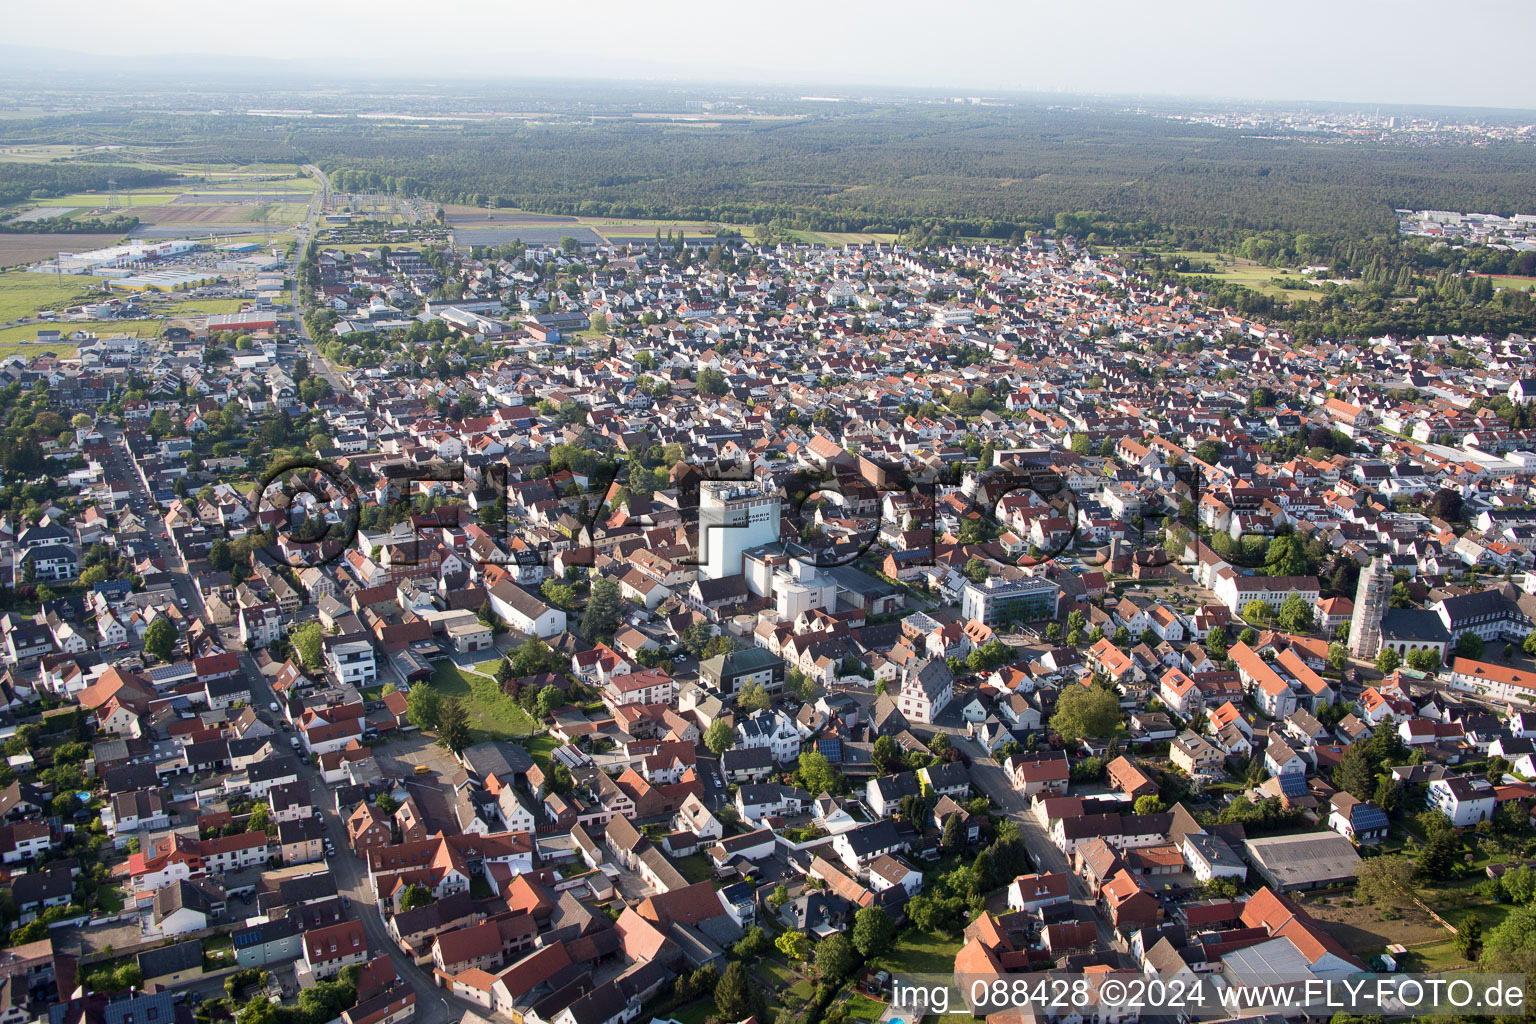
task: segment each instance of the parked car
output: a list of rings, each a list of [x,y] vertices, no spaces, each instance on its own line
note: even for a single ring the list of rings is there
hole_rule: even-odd
[[[422,775],[430,773],[431,770],[428,766],[419,764],[414,767],[413,772],[417,775]]]
[[[269,710],[274,713],[279,713],[281,709],[280,710],[280,705],[274,701],[269,703]]]

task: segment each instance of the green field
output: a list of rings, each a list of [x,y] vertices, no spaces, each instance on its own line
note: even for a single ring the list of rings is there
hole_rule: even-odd
[[[140,190],[132,192],[120,192],[113,196],[105,192],[89,192],[27,201],[31,206],[97,209],[106,206],[109,201],[115,206],[129,207],[163,205],[186,190],[182,185],[170,187],[163,187],[159,190]]]
[[[1495,288],[1507,288],[1519,290],[1531,290],[1536,287],[1536,277],[1527,277],[1503,275],[1489,275]]]
[[[89,287],[100,284],[98,279],[71,275],[63,276],[23,271],[7,271],[0,274],[0,322],[31,316],[42,309],[56,309],[73,304],[75,299],[82,298]]]
[[[1178,250],[1160,254],[1166,257],[1184,257],[1210,264],[1214,273],[1203,275],[1183,275],[1189,277],[1207,277],[1240,285],[1276,298],[1315,300],[1321,296],[1320,292],[1285,287],[1275,281],[1300,283],[1300,277],[1286,268],[1268,267],[1248,260],[1215,253],[1186,250]]]
[[[169,316],[218,315],[238,312],[245,301],[237,298],[218,299],[210,298],[179,300],[152,307],[157,311]]]
[[[469,712],[470,726],[484,739],[525,741],[534,728],[534,723],[493,680],[474,673],[466,673],[447,660],[438,663],[433,676],[433,686],[446,696],[456,696],[464,702]]]

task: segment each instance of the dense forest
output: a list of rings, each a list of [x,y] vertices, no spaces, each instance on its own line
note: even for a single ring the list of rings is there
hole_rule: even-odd
[[[5,141],[114,141],[157,145],[165,159],[190,161],[311,160],[328,171],[339,189],[375,188],[419,194],[436,201],[519,208],[546,213],[699,219],[829,231],[885,231],[917,238],[976,236],[1009,239],[1032,230],[1065,230],[1106,243],[1157,242],[1202,250],[1235,246],[1256,232],[1285,232],[1333,239],[1391,235],[1396,207],[1536,213],[1536,188],[1528,146],[1416,147],[1248,136],[1238,132],[1116,111],[1022,105],[981,108],[854,105],[784,120],[725,121],[709,126],[552,117],[540,122],[472,121],[397,126],[345,118],[318,120],[111,113],[8,123]]]

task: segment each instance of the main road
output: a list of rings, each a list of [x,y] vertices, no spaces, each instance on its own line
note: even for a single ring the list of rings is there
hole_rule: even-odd
[[[304,170],[318,179],[321,187],[311,202],[305,221],[296,227],[295,259],[291,270],[293,283],[292,300],[298,347],[304,351],[313,371],[327,381],[337,395],[345,394],[347,389],[339,372],[333,364],[321,354],[310,335],[302,314],[303,283],[298,266],[314,232],[316,222],[326,206],[330,191],[330,183],[324,172],[315,165],[304,165]]]
[[[373,896],[364,866],[347,845],[345,822],[333,807],[326,804],[325,799],[334,789],[308,759],[300,758],[300,777],[308,782],[317,806],[321,808],[325,832],[338,854],[326,858],[325,865],[333,876],[338,892],[346,894],[365,931],[371,952],[389,955],[398,976],[411,987],[416,996],[415,1021],[419,1024],[444,1024],[462,1019],[467,1011],[483,1012],[483,1007],[450,995],[436,984],[431,974],[420,967],[392,941]],[[251,684],[254,708],[263,709],[276,699],[268,680],[259,670],[248,651],[238,650],[238,655],[242,668]],[[282,745],[292,733],[278,732],[277,741]]]
[[[995,759],[987,754],[980,743],[957,735],[951,740],[960,745],[971,758],[970,775],[973,784],[993,801],[1017,824],[1026,847],[1037,869],[1042,872],[1067,874],[1078,920],[1094,920],[1101,947],[1106,950],[1118,950],[1112,931],[1083,880],[1072,871],[1066,854],[1057,848],[1049,835],[1029,808],[1027,799],[1013,787],[1005,770]]]

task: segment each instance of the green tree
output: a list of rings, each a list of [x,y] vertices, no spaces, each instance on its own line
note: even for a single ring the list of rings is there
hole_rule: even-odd
[[[785,931],[776,938],[774,945],[782,953],[791,960],[805,960],[811,955],[812,943],[808,936],[798,931]]]
[[[427,906],[436,902],[435,898],[426,886],[419,883],[408,885],[401,895],[400,906],[402,911],[412,910]]]
[[[252,804],[247,828],[247,832],[275,832],[275,826],[270,820],[268,806],[266,802],[259,800]]]
[[[537,702],[538,714],[542,717],[548,717],[556,709],[563,706],[567,703],[565,695],[561,689],[553,684],[548,684],[539,691]]]
[[[543,791],[546,794],[551,793],[562,794],[570,792],[574,787],[574,780],[567,766],[560,762],[551,762],[550,768],[546,775]]]
[[[1311,606],[1300,596],[1292,595],[1283,602],[1277,616],[1278,623],[1283,630],[1291,633],[1304,634],[1310,632],[1313,626],[1313,615]]]
[[[468,711],[463,702],[456,697],[450,696],[441,699],[438,716],[438,743],[456,755],[460,753],[472,743],[469,725]]]
[[[844,787],[844,779],[831,765],[825,756],[815,751],[806,751],[799,754],[796,776],[801,786],[809,793],[815,796],[825,792],[833,794],[840,793]]]
[[[144,648],[147,653],[161,661],[168,661],[174,652],[179,639],[178,631],[166,617],[160,617],[150,624],[144,635]]]
[[[440,693],[432,686],[423,682],[417,682],[407,694],[407,717],[411,724],[421,730],[431,730],[438,728],[442,702]]]
[[[734,746],[736,738],[733,727],[723,719],[715,719],[704,733],[704,743],[717,757]]]
[[[770,944],[765,932],[761,927],[754,925],[746,929],[742,938],[732,948],[731,952],[736,959],[744,961],[752,961],[764,954],[767,950]]]
[[[595,641],[600,637],[611,636],[618,624],[621,607],[621,596],[617,583],[607,579],[597,579],[591,584],[586,610],[583,618],[582,629],[588,640]]]
[[[740,1021],[751,1015],[754,1005],[754,992],[747,968],[741,961],[733,961],[727,965],[714,989],[714,1003],[721,1019],[727,1021]]]
[[[875,739],[872,750],[872,762],[878,773],[883,776],[889,774],[900,767],[901,761],[900,751],[893,737],[886,735],[881,735]]]
[[[1345,643],[1334,642],[1329,645],[1328,652],[1328,665],[1336,671],[1343,671],[1349,663],[1349,650]]]
[[[1370,799],[1374,793],[1377,785],[1375,767],[1363,744],[1357,744],[1347,750],[1334,772],[1335,785],[1362,800]]]
[[[835,983],[845,977],[860,962],[851,942],[846,935],[839,933],[830,936],[820,942],[815,949],[814,963],[818,974],[824,981]]]
[[[945,819],[941,835],[940,845],[943,851],[950,854],[958,852],[962,846],[964,841],[961,818],[959,813],[952,813]]]
[[[1263,570],[1264,574],[1272,577],[1303,576],[1308,575],[1308,565],[1303,542],[1293,534],[1283,534],[1274,538],[1270,541],[1266,554]]]
[[[1121,723],[1122,714],[1118,699],[1115,694],[1101,687],[1067,686],[1058,698],[1056,709],[1050,720],[1050,728],[1070,743],[1086,737],[1109,737],[1117,732]]]
[[[736,696],[737,707],[747,712],[766,710],[771,706],[771,698],[761,683],[749,683],[739,691]]]
[[[882,908],[869,906],[860,909],[855,915],[851,936],[852,942],[859,955],[867,959],[877,956],[885,951],[895,934],[895,925]]]
[[[1482,950],[1482,924],[1476,914],[1469,913],[1462,918],[1458,925],[1456,934],[1453,938],[1454,947],[1460,956],[1467,961],[1476,962]]]
[[[1390,647],[1383,647],[1375,660],[1375,667],[1384,674],[1390,674],[1398,669],[1401,663],[1401,659],[1396,650]]]
[[[323,631],[319,621],[311,621],[300,627],[291,634],[291,641],[293,648],[298,655],[304,668],[312,672],[321,669],[323,662]]]
[[[1466,631],[1459,635],[1454,652],[1457,657],[1473,660],[1477,660],[1482,658],[1485,646],[1484,641],[1477,634],[1470,631]]]
[[[1149,794],[1138,797],[1134,804],[1134,810],[1137,815],[1146,815],[1160,813],[1167,809],[1165,803],[1156,795]]]

